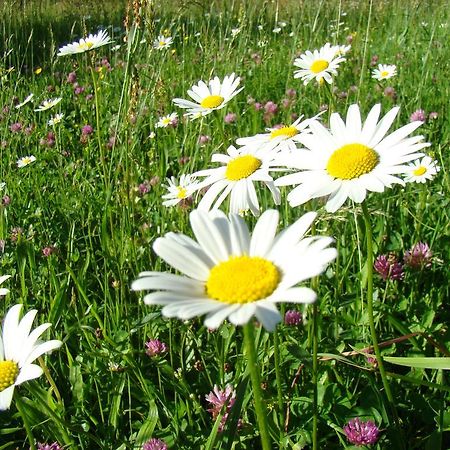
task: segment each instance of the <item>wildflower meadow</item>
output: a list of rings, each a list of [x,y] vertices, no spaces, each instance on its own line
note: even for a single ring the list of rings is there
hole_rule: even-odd
[[[132,1],[6,0],[0,3],[0,449],[40,450],[311,449],[445,450],[450,448],[449,234],[450,230],[449,9],[446,0],[214,0]]]

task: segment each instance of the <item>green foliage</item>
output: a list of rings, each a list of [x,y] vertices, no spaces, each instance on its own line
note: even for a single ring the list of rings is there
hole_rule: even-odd
[[[190,206],[163,208],[164,178],[211,167],[210,154],[223,151],[239,137],[254,135],[278,123],[290,123],[293,113],[312,117],[327,100],[326,89],[294,79],[292,60],[306,50],[352,40],[352,48],[332,87],[332,107],[343,115],[351,103],[359,102],[364,115],[377,102],[385,112],[397,103],[402,108],[396,125],[406,124],[415,109],[439,113],[419,129],[432,146],[426,151],[439,162],[442,171],[429,184],[412,184],[369,195],[376,254],[395,253],[399,257],[419,240],[428,242],[434,254],[432,267],[419,271],[408,270],[402,282],[375,280],[376,325],[391,382],[408,449],[450,448],[450,417],[447,377],[449,350],[449,164],[448,11],[444,2],[374,1],[369,23],[369,2],[245,2],[220,2],[181,2],[166,8],[163,1],[124,41],[124,5],[106,1],[102,10],[80,6],[67,13],[67,2],[40,2],[36,12],[24,7],[16,14],[17,1],[2,5],[2,40],[0,44],[0,181],[7,183],[2,192],[11,202],[0,204],[0,239],[4,240],[0,274],[13,275],[5,284],[11,291],[0,306],[0,316],[17,301],[39,310],[38,320],[54,324],[47,335],[65,342],[62,348],[40,361],[49,374],[17,389],[38,442],[58,442],[72,449],[137,449],[152,436],[164,440],[172,449],[253,449],[259,446],[254,407],[243,355],[241,330],[225,323],[215,332],[206,329],[199,318],[185,323],[160,317],[159,308],[148,308],[129,286],[141,270],[168,270],[150,247],[154,240],[168,231],[191,234],[188,219]],[[382,433],[376,449],[392,448],[393,427],[376,368],[368,356],[371,344],[367,313],[360,290],[366,281],[363,232],[359,208],[348,203],[334,215],[325,213],[321,199],[295,209],[289,208],[284,189],[280,212],[285,226],[308,210],[320,210],[317,233],[334,236],[340,257],[318,283],[319,331],[319,447],[325,449],[350,448],[341,428],[354,416],[375,421]],[[312,341],[311,310],[305,306],[302,326],[278,326],[281,385],[276,384],[274,336],[261,331],[258,348],[271,437],[280,449],[310,448],[312,437]],[[245,88],[223,111],[196,121],[181,120],[176,128],[156,128],[157,119],[176,110],[172,98],[186,98],[186,91],[199,80],[234,72],[241,77]],[[58,47],[89,32],[96,32],[99,25],[107,27],[115,42],[92,53],[55,58]],[[204,398],[216,384],[221,388],[231,383],[237,391],[236,401],[223,432],[219,431],[220,419],[213,421]],[[0,413],[0,448],[21,448],[27,436],[14,401],[9,411]],[[380,63],[397,64],[398,76],[378,84],[371,76],[375,54]],[[151,358],[145,354],[145,341],[156,338],[168,344],[168,352]],[[173,46],[163,51],[152,49],[153,40],[160,32],[175,37]],[[280,107],[272,118],[255,109],[253,102],[273,101]],[[58,96],[64,100],[48,112],[33,112],[41,100]],[[16,168],[18,158],[34,154],[38,160],[25,168]],[[64,121],[52,128],[46,122],[57,112],[64,112]],[[16,110],[15,104],[34,92],[34,101]],[[223,124],[226,111],[238,114],[236,123]],[[282,106],[288,88],[296,89],[296,95]],[[83,138],[82,126],[91,124],[95,131]],[[76,73],[78,88],[66,80],[71,71]],[[262,201],[263,209],[275,206],[268,195]],[[199,135],[210,135],[210,141],[200,146]],[[395,89],[396,97],[384,94],[388,85]],[[13,123],[22,123],[21,132],[10,131]],[[282,392],[283,411],[277,402],[278,388]],[[279,34],[271,31],[284,21]],[[138,190],[143,182],[150,192]],[[41,250],[52,247],[48,257]]]

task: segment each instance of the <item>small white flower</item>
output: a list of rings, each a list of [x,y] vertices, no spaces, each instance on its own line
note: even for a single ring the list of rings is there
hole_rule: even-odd
[[[313,120],[316,120],[320,114],[311,119],[309,119],[302,121],[303,115],[300,117],[290,125],[285,126],[278,128],[267,128],[268,133],[259,134],[249,137],[239,138],[235,141],[239,145],[255,146],[256,147],[265,145],[270,143],[276,145],[273,147],[278,149],[282,152],[295,152],[297,149],[297,144],[301,143],[300,137],[304,132],[309,132],[308,127],[309,123]]]
[[[114,52],[118,51],[121,47],[121,45],[119,44],[114,46],[111,48],[112,53],[113,52]]]
[[[0,276],[0,285],[2,285],[5,281],[11,277],[11,275],[2,275],[4,276]],[[5,288],[0,288],[0,297],[3,296],[4,296],[10,292],[9,289]]]
[[[335,49],[335,56],[340,56],[344,55],[344,56],[350,51],[351,47],[351,45],[337,45],[332,47]]]
[[[304,85],[308,84],[311,80],[315,79],[319,83],[323,81],[323,80],[330,84],[332,83],[332,75],[336,75],[339,64],[346,60],[341,56],[336,54],[336,46],[331,46],[331,43],[327,43],[319,50],[315,50],[312,52],[308,50],[298,58],[294,60],[294,65],[301,69],[294,72],[294,78],[301,78]]]
[[[281,27],[277,27],[272,30],[273,32],[273,33],[277,34],[281,32],[282,28]]]
[[[0,182],[0,191],[4,190],[4,189],[6,186],[6,182]]]
[[[388,65],[378,64],[378,69],[374,69],[372,72],[372,78],[376,79],[377,80],[383,80],[388,79],[393,77],[397,74],[396,69],[396,65]]]
[[[277,150],[274,150],[274,144],[262,146],[245,146],[238,149],[231,145],[227,150],[227,154],[212,154],[212,162],[218,162],[223,165],[216,168],[204,170],[194,173],[194,176],[206,177],[204,181],[199,183],[199,189],[210,186],[197,207],[204,210],[218,209],[229,194],[230,196],[230,205],[229,209],[231,213],[239,213],[239,211],[250,209],[254,216],[258,216],[260,212],[259,202],[253,182],[262,182],[270,191],[276,205],[280,205],[280,190],[275,187],[273,179],[269,174],[277,163]]]
[[[150,133],[148,137],[151,139],[154,139],[156,137],[156,133],[153,131],[151,132]]]
[[[157,255],[182,274],[180,275],[153,271],[141,273],[132,284],[132,290],[152,290],[143,298],[146,305],[163,305],[162,314],[167,317],[176,317],[183,321],[198,316],[206,315],[204,323],[207,328],[216,329],[226,319],[237,326],[242,326],[255,316],[265,329],[271,332],[282,319],[276,305],[281,302],[310,304],[316,300],[316,294],[312,289],[298,284],[324,272],[330,262],[336,258],[336,249],[330,247],[333,238],[318,236],[304,237],[317,215],[311,211],[277,235],[279,211],[268,210],[263,213],[251,234],[243,218],[234,213],[227,217],[221,210],[209,213],[195,209],[190,215],[191,226],[196,240],[182,234],[169,233],[155,241],[153,248]]]
[[[155,39],[153,46],[156,49],[162,50],[168,48],[172,45],[173,41],[173,38],[169,36],[170,37],[166,37],[162,35],[159,35],[157,39]]]
[[[198,188],[198,183],[195,178],[191,175],[184,174],[180,176],[180,180],[178,183],[175,177],[171,177],[171,179],[168,179],[168,184],[166,186],[169,192],[161,197],[166,200],[163,203],[164,206],[174,206],[179,203],[183,200],[191,196]]]
[[[283,28],[287,26],[287,23],[282,21],[280,22],[278,22],[279,27]]]
[[[186,114],[192,118],[208,115],[215,110],[221,109],[244,88],[237,88],[241,79],[233,74],[224,77],[223,81],[216,77],[209,81],[208,84],[201,80],[188,91],[188,95],[198,103],[195,103],[189,100],[178,98],[172,100],[179,107],[189,110]]]
[[[15,387],[29,380],[37,378],[44,373],[41,367],[32,363],[35,359],[44,354],[61,347],[62,342],[58,340],[42,341],[38,340],[42,333],[50,327],[52,323],[46,323],[31,331],[32,324],[37,313],[37,310],[30,310],[19,322],[19,316],[23,305],[17,304],[10,308],[5,317],[3,323],[2,334],[0,338],[0,411],[9,409],[12,399]]]
[[[48,125],[53,126],[54,126],[60,123],[62,120],[64,116],[64,114],[62,113],[59,113],[55,114],[50,120],[49,118]]]
[[[31,93],[24,99],[25,100],[14,107],[17,109],[19,109],[20,108],[31,101],[35,94]]]
[[[44,100],[38,108],[33,111],[38,112],[40,112],[48,110],[52,108],[59,103],[62,99],[61,97],[57,97],[52,99]]]
[[[112,42],[106,30],[103,30],[96,34],[89,34],[89,36],[85,38],[80,39],[78,42],[74,42],[66,45],[60,48],[57,56],[61,56],[82,53],[86,52],[110,43]]]
[[[176,124],[178,120],[178,116],[176,112],[175,112],[165,116],[159,118],[159,119],[155,126],[158,128],[165,128],[169,126],[172,126]]]
[[[241,31],[240,28],[233,28],[232,30],[231,28],[231,33],[232,37],[233,37],[237,36],[240,32]]]
[[[20,158],[17,162],[18,169],[26,166],[32,163],[32,162],[36,161],[36,157],[33,155],[29,155],[31,156],[27,156]]]
[[[437,161],[428,156],[426,156],[419,160],[415,161],[408,166],[405,176],[405,181],[408,182],[424,183],[428,180],[430,180],[439,172],[440,168]]]

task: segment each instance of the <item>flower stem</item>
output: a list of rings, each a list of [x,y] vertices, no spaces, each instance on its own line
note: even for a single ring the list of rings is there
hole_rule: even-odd
[[[313,314],[312,321],[313,333],[312,371],[313,393],[313,425],[312,438],[313,450],[318,450],[318,436],[317,432],[318,426],[318,391],[317,387],[318,379],[317,375],[318,373],[318,356],[317,358],[318,350],[318,311],[317,302],[313,304]]]
[[[261,440],[262,450],[271,450],[272,446],[271,445],[268,431],[266,406],[262,399],[261,382],[258,362],[256,353],[254,333],[253,328],[253,324],[250,322],[243,326],[245,344],[247,356],[248,369],[250,374],[254,399],[256,413]]]
[[[394,420],[396,426],[399,432],[400,431],[398,415],[395,406],[393,397],[385,370],[382,356],[379,347],[374,321],[373,306],[373,265],[374,261],[372,232],[370,216],[366,203],[362,202],[362,208],[365,226],[367,250],[367,310],[370,330],[372,341],[372,345],[375,352],[377,363],[382,380],[383,385]],[[397,432],[397,437],[399,436]]]
[[[98,146],[103,169],[104,179],[105,186],[108,187],[109,181],[108,173],[106,169],[106,163],[104,151],[101,141],[100,128],[99,106],[98,91],[98,87],[95,73],[93,67],[94,63],[93,58],[90,69],[93,84],[94,92],[95,107],[96,123],[96,133]]]
[[[23,421],[25,430],[26,430],[27,436],[30,446],[30,450],[36,450],[35,441],[31,428],[31,426],[26,415],[25,410],[25,405],[24,405],[22,400],[19,395],[16,395],[15,402],[15,404],[20,415]]]
[[[277,390],[278,416],[280,432],[280,442],[284,441],[283,440],[284,434],[283,430],[284,424],[284,407],[282,389],[282,382],[280,366],[280,361],[279,336],[277,331],[275,328],[274,335],[274,349],[275,371]]]

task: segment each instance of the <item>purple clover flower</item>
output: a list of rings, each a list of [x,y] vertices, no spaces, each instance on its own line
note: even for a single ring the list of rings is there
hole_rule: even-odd
[[[389,279],[394,281],[398,281],[403,280],[404,276],[403,266],[397,259],[395,255],[391,254],[387,255],[379,255],[376,259],[374,264],[374,268],[377,273],[382,277],[385,282]]]
[[[408,266],[413,269],[419,270],[425,268],[430,268],[432,264],[432,252],[428,244],[421,242],[417,242],[411,249],[406,251],[404,255],[404,264]]]
[[[62,450],[62,447],[56,442],[55,442],[51,444],[44,443],[46,444],[40,443],[38,443],[37,446],[37,450]]]
[[[166,352],[168,351],[168,348],[166,344],[157,339],[152,339],[145,343],[146,349],[146,354],[151,357],[153,357]]]
[[[302,323],[303,319],[302,313],[296,310],[289,310],[285,312],[284,323],[289,326],[296,326]]]
[[[359,417],[351,420],[344,426],[343,430],[349,442],[357,446],[372,445],[376,443],[379,437],[379,430],[373,421],[369,420],[365,422],[360,420]]]
[[[211,413],[214,421],[223,410],[225,408],[221,421],[219,428],[219,432],[223,431],[224,427],[231,409],[235,402],[235,397],[236,393],[231,385],[227,385],[224,390],[220,390],[217,385],[214,385],[213,391],[204,397],[209,403],[211,407],[207,411]]]
[[[152,438],[143,444],[142,449],[143,450],[167,450],[168,448],[166,443],[160,439]]]
[[[410,122],[421,121],[421,122],[425,122],[427,117],[425,111],[422,109],[418,109],[412,113],[410,117]]]

